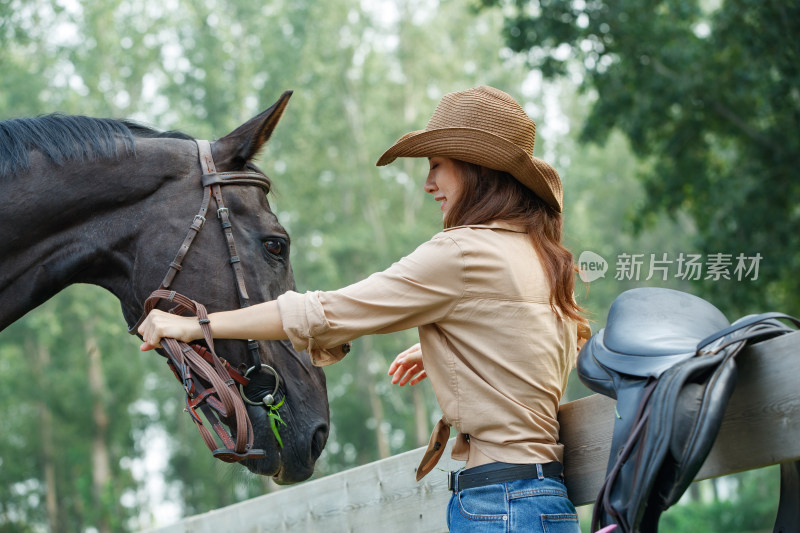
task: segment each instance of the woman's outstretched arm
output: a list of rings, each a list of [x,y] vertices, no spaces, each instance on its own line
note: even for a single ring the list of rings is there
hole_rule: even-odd
[[[214,338],[234,339],[279,340],[288,338],[284,330],[277,303],[275,300],[240,309],[209,314],[211,331]],[[187,342],[203,337],[198,318],[174,315],[158,310],[153,310],[141,325],[138,330],[144,341],[140,347],[142,351],[151,350],[160,346],[161,338],[168,337]]]

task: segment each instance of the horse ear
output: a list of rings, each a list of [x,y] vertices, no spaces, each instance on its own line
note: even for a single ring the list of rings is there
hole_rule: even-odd
[[[268,140],[281,117],[293,92],[289,90],[284,92],[276,103],[266,110],[237,128],[232,132],[212,143],[212,154],[219,170],[242,169],[248,161],[254,157]]]

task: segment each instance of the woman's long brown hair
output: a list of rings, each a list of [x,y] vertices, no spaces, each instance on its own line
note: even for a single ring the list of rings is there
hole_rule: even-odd
[[[550,306],[557,315],[585,323],[586,319],[582,316],[583,310],[574,300],[575,268],[572,253],[562,245],[562,216],[539,197],[508,173],[490,169],[462,161],[454,160],[460,171],[461,187],[459,196],[445,216],[444,228],[473,224],[483,224],[491,221],[502,220],[523,226],[540,258],[550,286]]]

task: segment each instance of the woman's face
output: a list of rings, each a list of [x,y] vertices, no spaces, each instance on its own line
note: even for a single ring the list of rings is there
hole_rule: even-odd
[[[461,180],[456,162],[451,158],[437,156],[429,158],[429,173],[425,182],[424,187],[425,192],[430,193],[434,195],[434,200],[441,203],[440,208],[442,212],[443,218],[458,199],[461,189]]]

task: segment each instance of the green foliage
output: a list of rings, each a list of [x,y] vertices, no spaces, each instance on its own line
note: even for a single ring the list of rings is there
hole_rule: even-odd
[[[268,416],[271,429],[280,448],[283,448],[283,443],[280,434],[280,426],[286,426],[286,422],[281,418],[278,409],[284,402],[286,398],[282,398],[280,402],[276,405],[269,405],[267,409],[267,416]]]
[[[681,499],[661,515],[658,530],[663,533],[693,533],[701,531],[705,533],[754,533],[771,531],[776,518],[779,496],[779,466],[773,466],[693,483]],[[590,533],[591,517],[593,505],[580,508],[581,530],[585,533]]]
[[[25,529],[50,520],[53,531],[74,531],[93,524],[117,524],[119,530],[138,510],[136,506],[121,504],[122,495],[137,488],[129,465],[133,456],[132,429],[145,422],[128,411],[138,398],[138,389],[145,373],[142,359],[133,359],[126,355],[133,347],[121,321],[98,322],[97,317],[118,315],[118,305],[112,296],[96,288],[84,287],[63,293],[5,331],[0,339],[0,416],[6,428],[0,445],[0,526]],[[92,464],[97,452],[92,443],[101,430],[111,475],[102,488],[93,486]],[[86,355],[89,338],[102,356],[99,371],[107,379],[104,391],[93,390],[89,382],[90,362]],[[59,500],[54,516],[47,516],[45,503],[48,493]],[[94,408],[101,406],[106,425],[99,430]]]
[[[797,298],[800,239],[796,231],[800,217],[795,205],[800,194],[800,182],[795,178],[800,156],[796,148],[800,143],[800,60],[800,3],[764,2],[757,0],[727,0],[715,3],[680,0],[601,2],[498,0],[484,3],[503,5],[506,13],[506,38],[511,47],[525,53],[529,63],[550,77],[568,74],[581,79],[584,92],[595,99],[582,138],[603,144],[616,128],[626,136],[636,154],[651,163],[638,174],[647,195],[636,213],[635,228],[653,222],[653,212],[688,213],[698,229],[694,244],[696,250],[762,256],[757,283],[743,283],[735,279],[705,282],[695,288],[734,316],[774,308],[797,314],[800,308]]]
[[[717,487],[728,487],[733,490],[732,496],[727,498],[704,498],[699,501],[695,501],[685,498],[664,514],[659,524],[659,530],[665,533],[678,533],[700,531],[712,533],[722,533],[768,531],[775,519],[778,501],[778,466],[743,473],[715,480]]]

